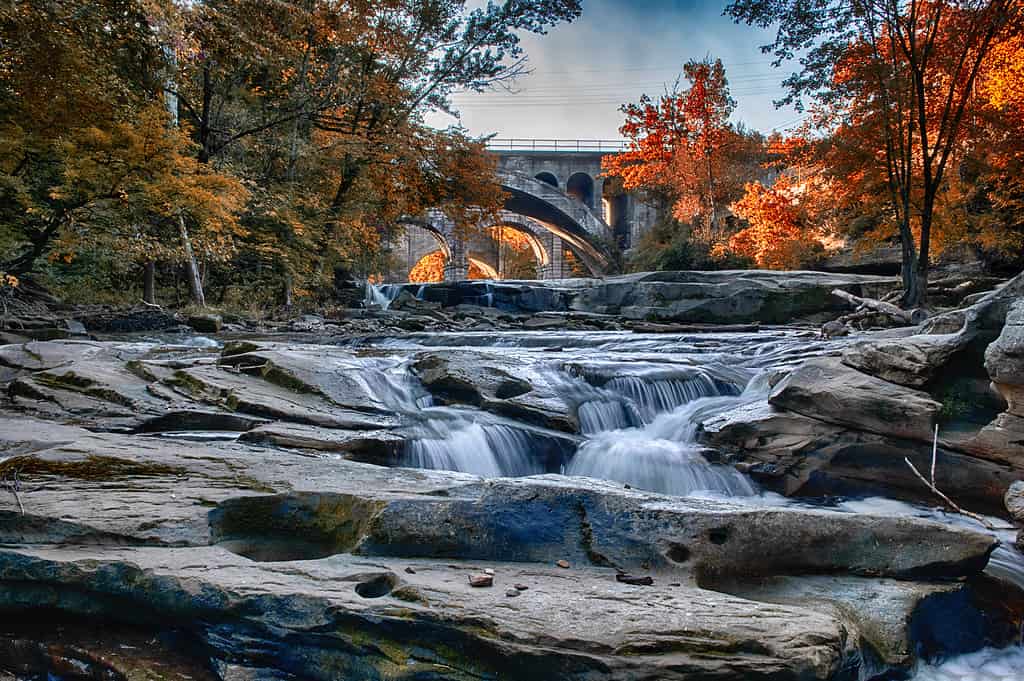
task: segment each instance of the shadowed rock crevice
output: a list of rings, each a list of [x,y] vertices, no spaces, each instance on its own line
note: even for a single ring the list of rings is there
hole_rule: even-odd
[[[385,504],[352,495],[301,493],[295,494],[228,499],[208,514],[212,541],[233,552],[257,561],[281,561],[310,560],[355,550],[367,535],[374,516],[382,510]]]

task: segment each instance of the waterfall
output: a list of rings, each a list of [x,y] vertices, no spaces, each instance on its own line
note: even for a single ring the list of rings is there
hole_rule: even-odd
[[[737,390],[731,384],[717,382],[705,373],[700,372],[691,377],[682,379],[671,379],[648,381],[636,376],[616,377],[606,383],[603,389],[625,396],[635,404],[647,423],[659,413],[672,410],[699,398],[727,394],[738,394]]]
[[[537,438],[522,429],[503,424],[474,422],[458,417],[451,420],[431,420],[419,437],[407,442],[402,464],[418,468],[460,471],[486,477],[518,477],[545,473],[544,467],[534,456]]]
[[[402,290],[402,286],[390,284],[380,285],[367,282],[364,303],[365,307],[369,308],[376,307],[382,310],[387,310],[392,302],[396,299]]]
[[[565,474],[612,480],[650,491],[683,496],[701,491],[730,496],[756,495],[756,488],[745,475],[728,466],[713,465],[706,460],[696,439],[698,425],[708,415],[757,398],[767,393],[767,379],[763,375],[753,379],[742,394],[736,396],[736,387],[714,380],[702,371],[688,378],[646,381],[638,377],[618,377],[606,382],[600,391],[606,394],[622,394],[628,404],[636,405],[636,413],[643,423],[624,423],[633,415],[619,403],[620,412],[614,410],[615,402],[592,400],[585,403],[587,416],[586,423],[581,409],[580,421],[584,428],[619,423],[618,427],[597,432],[581,445],[566,469]]]

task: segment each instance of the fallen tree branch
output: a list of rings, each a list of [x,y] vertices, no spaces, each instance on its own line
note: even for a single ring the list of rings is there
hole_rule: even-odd
[[[738,332],[760,332],[760,323],[746,324],[718,325],[704,324],[678,324],[643,322],[634,322],[629,326],[634,333],[715,333]]]
[[[997,529],[983,516],[964,509],[957,504],[939,489],[935,483],[939,426],[936,424],[933,442],[933,446],[931,466],[931,480],[926,479],[908,457],[905,457],[905,461],[918,479],[923,483],[937,496],[956,512],[967,517],[974,519],[988,529],[994,531]]]
[[[917,325],[926,320],[928,315],[924,309],[905,310],[895,305],[880,300],[858,297],[840,289],[834,289],[831,294],[859,308],[866,308],[884,314],[908,325]]]

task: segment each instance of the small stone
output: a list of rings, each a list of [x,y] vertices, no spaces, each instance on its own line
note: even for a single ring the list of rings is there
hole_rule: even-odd
[[[616,574],[616,580],[621,583],[633,585],[649,586],[653,585],[653,578],[650,576],[638,576],[621,573]]]
[[[488,568],[483,570],[485,574],[493,576],[496,572],[492,569]]]
[[[493,586],[493,579],[492,575],[480,574],[478,575],[473,575],[469,576],[469,583],[471,587],[480,588]]]
[[[625,484],[624,487],[624,489],[632,489],[631,485],[627,484]]]
[[[529,589],[530,588],[526,585],[520,583],[516,583],[515,585],[514,583],[514,588],[519,591],[525,591]]]
[[[563,559],[556,561],[557,566],[564,569],[568,569],[570,566],[569,562]]]
[[[405,572],[409,574],[416,574],[416,570],[410,566],[405,568]]]
[[[514,588],[506,590],[505,596],[510,598],[517,597],[520,595],[520,591]]]
[[[681,583],[675,582],[673,583],[669,583],[668,586],[671,587],[680,587],[681,585]]]
[[[1017,481],[1011,484],[1004,497],[1006,507],[1011,516],[1018,522],[1024,522],[1024,481]]]

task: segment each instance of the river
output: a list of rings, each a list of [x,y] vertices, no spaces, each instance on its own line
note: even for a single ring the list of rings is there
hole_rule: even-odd
[[[655,335],[618,332],[568,332],[562,331],[446,333],[372,337],[341,341],[357,355],[355,374],[371,394],[410,424],[406,429],[407,443],[395,464],[410,467],[452,470],[490,477],[557,473],[616,481],[640,489],[678,496],[727,497],[735,503],[769,506],[793,504],[824,506],[852,513],[908,514],[985,529],[972,520],[937,509],[876,497],[792,500],[760,489],[754,481],[732,467],[710,463],[707,448],[699,442],[699,424],[708,417],[765,397],[781,371],[813,356],[834,354],[849,340],[821,340],[810,330],[771,328],[748,334]],[[540,385],[577,414],[579,433],[569,435],[472,407],[438,405],[411,370],[412,362],[426,350],[475,354],[473,367],[512,366],[533,385]],[[920,667],[912,678],[918,681],[1024,679],[1024,651],[1014,647],[1000,650],[990,649]],[[1024,557],[1012,547],[1013,532],[1001,531],[1002,544],[992,556],[987,572],[1024,590]]]
[[[641,489],[681,496],[725,496],[736,502],[762,505],[823,504],[826,500],[804,499],[796,501],[760,490],[755,482],[733,468],[710,464],[697,437],[699,422],[713,415],[766,397],[773,374],[813,356],[835,353],[847,340],[820,341],[813,332],[773,328],[755,334],[710,334],[688,337],[623,333],[521,332],[412,335],[361,340],[352,346],[380,354],[370,372],[395,410],[418,419],[421,436],[407,444],[404,465],[462,471],[487,476],[517,476],[549,472],[532,454],[537,448],[538,430],[472,409],[434,406],[430,397],[407,371],[407,358],[415,351],[444,348],[496,355],[540,376],[578,411],[582,439],[557,472],[617,481]],[[1001,650],[990,649],[921,667],[912,678],[918,681],[1024,679],[1024,649],[1015,647]],[[828,506],[851,512],[907,514],[984,528],[970,519],[935,508],[917,506],[889,499],[867,497],[827,500]],[[1013,535],[1005,530],[987,572],[1024,590],[1024,557],[1012,547]]]

